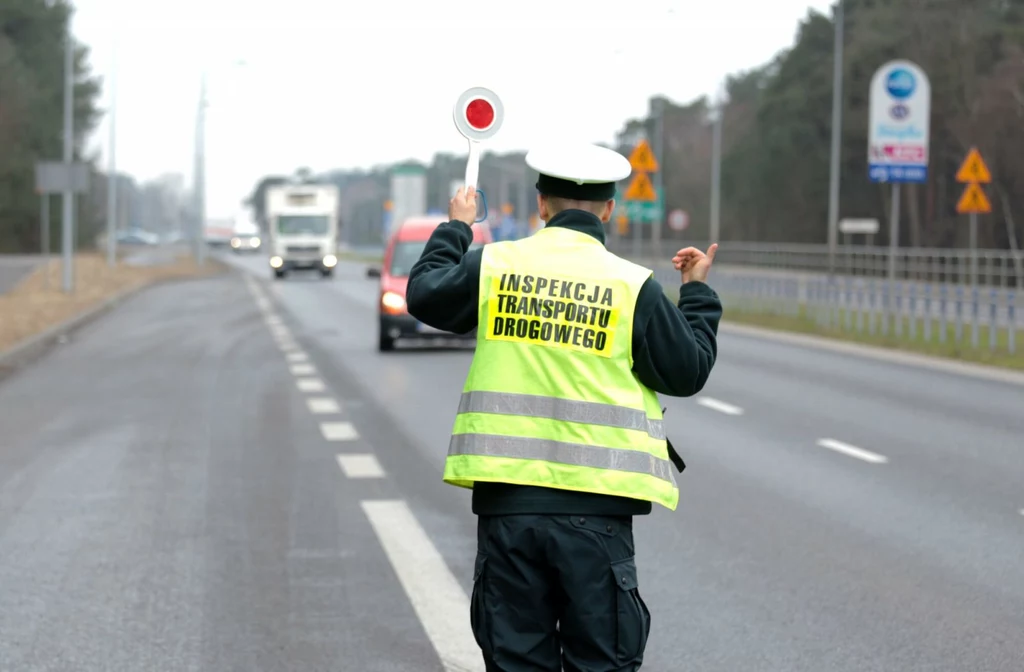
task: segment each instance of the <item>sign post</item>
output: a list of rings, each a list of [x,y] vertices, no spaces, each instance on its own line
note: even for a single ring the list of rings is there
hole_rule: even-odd
[[[660,197],[651,180],[649,173],[657,173],[660,167],[648,142],[644,138],[634,149],[629,158],[630,164],[635,174],[624,196],[629,219],[634,222],[660,223],[662,219]],[[641,256],[642,238],[642,231],[640,227],[635,227],[633,233],[633,254],[637,257]]]
[[[35,167],[36,192],[41,196],[41,240],[48,262],[50,254],[49,234],[50,230],[50,219],[49,208],[51,195],[61,193],[65,194],[65,199],[70,205],[65,208],[65,215],[69,212],[73,213],[73,202],[76,195],[85,194],[89,189],[89,168],[87,164],[81,163],[49,162],[38,162]],[[65,217],[63,239],[64,291],[69,294],[72,290],[71,274],[73,259],[73,217]],[[50,275],[47,273],[47,284]]]
[[[467,90],[459,96],[453,109],[453,116],[456,129],[470,142],[465,177],[465,185],[470,188],[479,188],[480,143],[496,135],[502,124],[504,109],[499,97],[494,92],[482,87],[475,87]]]
[[[919,66],[907,60],[893,60],[883,65],[875,72],[870,85],[868,153],[869,180],[876,183],[890,183],[892,187],[890,223],[890,251],[888,269],[889,288],[887,313],[893,316],[896,269],[896,257],[899,245],[900,183],[926,183],[928,177],[931,89],[929,78]]]
[[[969,231],[971,263],[971,282],[973,291],[977,291],[978,269],[977,240],[978,236],[977,227],[977,215],[981,213],[986,214],[991,213],[991,204],[980,184],[991,184],[991,175],[979,152],[976,148],[972,148],[956,174],[956,181],[967,185],[957,205],[957,213],[962,214],[969,214]]]

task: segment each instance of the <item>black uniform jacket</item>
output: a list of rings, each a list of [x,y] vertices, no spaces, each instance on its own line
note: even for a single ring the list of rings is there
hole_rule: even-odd
[[[652,276],[642,287],[635,306],[632,347],[634,362],[633,371],[643,384],[661,394],[679,397],[692,396],[701,390],[709,377],[717,354],[717,331],[723,307],[716,293],[704,282],[692,282],[681,284],[677,306],[666,296],[661,285]],[[442,224],[434,231],[421,257],[410,272],[406,298],[409,312],[420,321],[433,327],[461,334],[477,329],[479,285],[482,250],[467,251],[473,240],[471,226],[459,221],[450,221]],[[640,515],[650,513],[652,504],[640,500],[546,488],[479,482],[474,485],[473,512],[479,515],[539,514]],[[563,227],[591,235],[605,243],[604,226],[598,217],[582,210],[566,210],[552,218],[547,227]]]

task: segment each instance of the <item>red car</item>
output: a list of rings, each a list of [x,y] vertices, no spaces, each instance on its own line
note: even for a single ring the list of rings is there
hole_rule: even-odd
[[[397,339],[450,339],[454,338],[475,340],[475,331],[462,335],[437,330],[421,323],[408,313],[405,299],[409,272],[420,257],[431,234],[438,225],[447,220],[443,215],[411,218],[404,220],[388,241],[381,269],[371,268],[367,269],[367,277],[380,278],[379,311],[379,351],[393,351]],[[474,241],[470,249],[478,248],[492,241],[489,231],[478,224],[473,224]]]

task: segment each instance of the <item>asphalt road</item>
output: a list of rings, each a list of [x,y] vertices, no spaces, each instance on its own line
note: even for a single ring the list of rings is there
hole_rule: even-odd
[[[335,280],[296,276],[274,283],[262,257],[230,257],[245,274],[153,289],[82,331],[60,349],[0,385],[0,670],[443,670],[482,670],[467,624],[476,531],[467,493],[440,482],[447,439],[471,353],[463,349],[375,352],[375,285],[357,264],[344,264]],[[658,512],[636,524],[641,589],[655,617],[644,670],[756,670],[760,672],[1021,672],[1024,656],[1024,388],[725,334],[713,380],[697,400],[667,400],[669,433],[688,461],[679,512]]]
[[[18,255],[0,255],[0,294],[8,292],[15,286],[39,264],[41,260],[40,256]]]

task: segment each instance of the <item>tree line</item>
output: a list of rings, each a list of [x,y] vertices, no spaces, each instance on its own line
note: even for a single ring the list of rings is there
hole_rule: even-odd
[[[884,224],[874,242],[886,243],[890,190],[868,180],[867,155],[869,83],[876,69],[891,59],[908,59],[920,65],[931,79],[932,93],[929,182],[904,187],[901,200],[901,245],[918,247],[966,247],[966,217],[955,212],[962,188],[953,178],[970,147],[978,146],[994,177],[986,189],[994,212],[981,218],[979,245],[991,248],[1016,248],[1024,237],[1024,0],[845,0],[842,104],[840,217],[875,218]],[[667,208],[687,211],[691,225],[685,236],[700,240],[708,237],[711,204],[712,114],[717,106],[722,112],[721,239],[728,241],[824,244],[827,240],[835,22],[835,8],[827,15],[813,10],[800,22],[794,44],[763,65],[727,77],[719,102],[705,97],[684,103],[651,99],[651,110],[663,103],[663,151],[660,156]],[[371,171],[334,171],[324,177],[346,187],[350,218],[379,218],[387,192],[387,167]],[[439,154],[426,168],[432,197],[444,204],[450,171],[465,158]],[[654,139],[655,121],[653,115],[627,121],[617,135],[618,150],[628,153],[639,132]],[[481,179],[494,175],[485,161],[521,160],[521,154],[485,159]],[[674,235],[663,222],[663,237]],[[531,187],[534,175],[522,180]]]
[[[63,154],[63,129],[65,34],[73,9],[68,0],[3,0],[0,4],[0,252],[33,252],[39,250],[40,239],[39,224],[40,201],[35,189],[35,166],[38,161],[61,161]],[[101,113],[97,105],[102,81],[90,73],[87,47],[76,42],[74,56],[74,143],[76,160],[95,164],[95,157],[83,156],[82,149],[88,136],[95,128]],[[88,244],[96,234],[101,217],[98,197],[78,198],[78,244]],[[50,241],[59,242],[59,206],[54,198]],[[105,180],[94,170],[93,191],[105,189]]]

